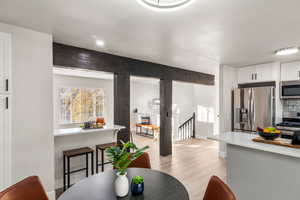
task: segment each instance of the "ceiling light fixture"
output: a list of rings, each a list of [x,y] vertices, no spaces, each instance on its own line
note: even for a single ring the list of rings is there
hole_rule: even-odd
[[[105,43],[104,42],[103,40],[96,40],[96,45],[100,47],[103,47]]]
[[[181,9],[191,4],[194,0],[137,0],[141,5],[149,9],[156,11],[175,11],[179,9]]]
[[[291,55],[299,52],[299,48],[297,47],[288,47],[290,48],[286,48],[280,49],[275,51],[275,54],[281,56],[287,55]]]

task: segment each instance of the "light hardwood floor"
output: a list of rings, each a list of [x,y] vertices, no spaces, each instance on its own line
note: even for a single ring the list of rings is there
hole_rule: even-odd
[[[140,136],[134,134],[134,142],[139,147],[146,145],[150,146],[148,152],[150,156],[152,168],[162,171],[174,176],[178,179],[184,184],[187,189],[190,196],[190,200],[202,200],[209,180],[212,175],[219,176],[222,180],[226,181],[226,171],[225,160],[218,157],[218,143],[210,140],[200,139],[191,139],[173,144],[173,153],[171,156],[163,157],[159,156],[159,141],[154,141],[153,139]]]
[[[135,142],[139,148],[147,145],[150,146],[148,152],[150,156],[152,168],[158,170],[165,172],[175,177],[183,183],[188,191],[191,200],[202,200],[209,180],[212,175],[217,175],[226,182],[226,171],[225,160],[218,157],[218,143],[210,140],[198,139],[191,139],[173,144],[173,155],[164,157],[159,156],[159,141],[154,141],[153,139],[141,136],[135,135],[133,136],[134,144]],[[62,188],[56,191],[57,198],[62,194]],[[105,166],[105,171],[112,169],[111,165]]]

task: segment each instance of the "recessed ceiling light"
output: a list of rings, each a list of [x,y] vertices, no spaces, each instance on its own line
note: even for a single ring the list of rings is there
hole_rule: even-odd
[[[100,47],[103,47],[105,43],[104,42],[103,40],[96,40],[96,45]]]
[[[180,9],[189,5],[195,0],[137,0],[141,5],[149,9],[156,11],[174,11]]]
[[[275,51],[275,54],[281,56],[287,55],[291,55],[299,52],[299,48],[297,47],[288,47],[290,48],[286,48],[280,49]]]

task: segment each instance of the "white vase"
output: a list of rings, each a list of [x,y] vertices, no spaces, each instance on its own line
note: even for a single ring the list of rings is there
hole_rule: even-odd
[[[115,181],[115,188],[116,196],[121,197],[123,197],[127,195],[129,191],[129,182],[127,177],[127,173],[123,174],[125,175],[120,175],[119,171],[117,174],[117,177]]]

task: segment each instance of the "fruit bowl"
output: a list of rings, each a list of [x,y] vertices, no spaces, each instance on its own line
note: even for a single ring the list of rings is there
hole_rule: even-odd
[[[279,137],[280,137],[281,133],[280,131],[273,127],[268,127],[263,129],[258,127],[257,128],[257,133],[262,137],[267,140],[273,140]]]
[[[262,131],[258,131],[258,134],[262,137],[267,140],[273,140],[279,137],[280,137],[280,133],[266,133]]]

